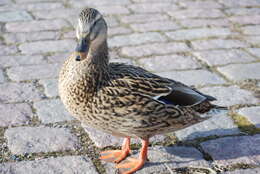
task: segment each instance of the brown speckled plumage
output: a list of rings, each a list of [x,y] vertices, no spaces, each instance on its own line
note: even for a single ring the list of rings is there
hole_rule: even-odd
[[[199,113],[206,112],[215,107],[209,103],[215,98],[203,94],[179,82],[158,76],[147,71],[139,67],[116,63],[109,63],[109,59],[106,38],[106,24],[101,16],[96,10],[88,8],[80,14],[80,21],[84,21],[84,25],[90,25],[79,28],[77,32],[80,39],[89,40],[89,49],[86,56],[83,60],[77,61],[76,58],[78,54],[74,53],[66,60],[60,72],[59,81],[59,91],[61,99],[70,113],[85,124],[114,135],[125,137],[137,137],[143,139],[147,139],[152,136],[178,130],[199,122],[206,119],[199,117]],[[85,27],[90,29],[88,34],[84,34]],[[97,32],[94,37],[90,36],[93,32]],[[100,16],[95,22],[96,15]],[[102,33],[100,28],[105,28]]]

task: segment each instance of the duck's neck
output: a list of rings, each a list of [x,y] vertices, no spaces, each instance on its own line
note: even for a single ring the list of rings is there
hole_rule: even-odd
[[[87,67],[88,65],[88,71],[87,75],[90,83],[91,83],[92,86],[90,90],[92,89],[94,90],[93,92],[98,90],[103,86],[105,82],[109,81],[108,67],[109,61],[108,48],[107,43],[106,41],[101,44],[101,45],[94,47],[90,47],[88,58]]]

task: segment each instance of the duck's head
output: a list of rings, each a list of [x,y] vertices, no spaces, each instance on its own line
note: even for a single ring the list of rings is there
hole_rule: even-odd
[[[91,51],[96,49],[105,42],[106,42],[107,36],[107,26],[105,21],[101,14],[95,9],[91,8],[86,8],[81,11],[81,12],[78,19],[78,24],[76,28],[76,34],[78,41],[78,43],[75,52],[76,50],[76,60],[79,61],[86,59],[91,53]]]

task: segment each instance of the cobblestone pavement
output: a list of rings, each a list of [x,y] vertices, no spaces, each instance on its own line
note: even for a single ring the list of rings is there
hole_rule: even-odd
[[[194,85],[202,91],[218,98],[215,104],[229,106],[229,112],[219,114],[203,122],[173,133],[157,136],[152,139],[149,156],[150,161],[137,173],[142,174],[154,173],[159,174],[210,174],[214,173],[229,174],[251,174],[260,173],[260,39],[260,0],[117,0],[0,0],[0,137],[0,174],[7,174],[99,174],[111,174],[115,172],[114,164],[106,164],[97,160],[99,151],[108,146],[118,147],[122,140],[99,132],[79,123],[70,116],[65,110],[59,99],[57,88],[57,77],[60,66],[72,51],[76,44],[74,30],[77,15],[83,7],[88,6],[95,7],[104,14],[109,26],[109,42],[111,60],[141,66],[160,75],[178,80],[190,85]],[[134,154],[140,145],[135,141]]]

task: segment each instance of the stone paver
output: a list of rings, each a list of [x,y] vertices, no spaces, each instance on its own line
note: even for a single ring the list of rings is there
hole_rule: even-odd
[[[155,3],[151,3],[149,4],[145,3],[141,3],[133,4],[129,6],[128,7],[133,11],[136,13],[149,13],[162,12],[166,11],[170,9],[173,10],[177,9],[177,6],[175,4],[171,3],[162,3],[159,2]]]
[[[68,23],[65,20],[61,19],[56,19],[54,20],[45,20],[35,21],[23,22],[19,22],[7,23],[6,26],[6,30],[9,32],[15,32],[13,33],[20,32],[31,32],[38,31],[55,30],[60,30],[65,27],[69,27]]]
[[[218,9],[185,9],[183,10],[173,10],[168,12],[169,15],[175,18],[181,19],[192,18],[215,18],[224,17],[224,14]]]
[[[132,23],[143,23],[155,21],[163,21],[169,19],[169,17],[167,15],[163,14],[157,14],[157,15],[146,13],[148,14],[137,14],[124,16],[120,17],[120,19],[123,23],[127,24]]]
[[[22,53],[27,54],[32,54],[41,53],[56,52],[73,51],[74,48],[71,47],[71,45],[76,45],[76,42],[73,40],[59,40],[55,41],[40,41],[25,43],[20,45],[19,48],[22,52]],[[48,47],[45,47],[45,45],[48,45]]]
[[[217,68],[219,72],[220,71],[223,74],[228,78],[235,81],[239,81],[249,79],[260,79],[260,70],[259,72],[260,67],[260,63],[254,63],[252,64],[239,64],[229,65],[222,67]]]
[[[16,126],[18,125],[27,124],[32,117],[33,114],[31,109],[29,105],[25,103],[21,103],[19,104],[0,104],[0,127]]]
[[[175,81],[180,81],[188,85],[195,85],[197,86],[211,84],[223,84],[226,82],[222,78],[206,70],[192,70],[188,71],[177,71],[161,72],[156,74],[169,78],[177,80]]]
[[[8,69],[7,73],[10,78],[15,81],[20,81],[37,79],[41,78],[45,79],[46,78],[54,78],[58,76],[58,72],[59,70],[60,64],[47,64],[45,65],[37,65],[25,66],[13,67],[9,69]]]
[[[0,69],[0,83],[2,83],[6,80],[5,79],[2,69]]]
[[[169,147],[155,146],[157,147],[149,148],[148,150],[148,154],[149,162],[147,162],[143,168],[137,172],[135,173],[140,174],[145,174],[150,173],[148,174],[156,173],[160,174],[171,173],[173,172],[172,169],[190,166],[199,168],[202,167],[207,167],[209,166],[208,162],[204,160],[202,154],[196,149],[192,147],[177,146]],[[115,173],[114,165],[106,164],[105,165],[105,166],[107,173]],[[137,153],[136,155],[133,156],[137,156]]]
[[[63,8],[65,6],[62,3],[58,2],[39,2],[37,3],[29,3],[21,4],[14,6],[17,8],[26,10],[31,11],[45,10],[48,9],[48,10],[55,9]]]
[[[246,7],[255,6],[260,6],[260,2],[257,0],[252,0],[248,1],[244,0],[230,0],[226,1],[224,0],[220,0],[220,2],[224,5],[228,7],[244,7],[242,6]]]
[[[44,32],[22,33],[17,33],[13,34],[10,33],[3,36],[6,42],[10,44],[11,43],[20,43],[32,41],[47,40],[54,40],[59,38],[60,36],[61,35],[57,32],[49,31],[42,31]]]
[[[201,145],[204,151],[211,155],[211,156],[216,164],[225,165],[225,166],[238,163],[249,164],[259,165],[260,163],[260,145],[259,147],[260,139],[260,135],[255,135],[253,136],[246,136],[230,137],[220,138],[215,140],[211,140],[206,142],[201,143]]]
[[[249,35],[260,35],[260,25],[257,25],[253,26],[248,26],[242,27],[242,30],[244,34]]]
[[[182,43],[156,43],[154,44],[145,44],[140,46],[124,47],[121,49],[121,53],[124,55],[131,57],[139,57],[156,55],[169,54],[169,53],[182,52],[190,50],[187,46],[186,44]],[[164,48],[162,49],[158,49],[159,47]]]
[[[181,25],[188,28],[195,27],[210,27],[208,26],[213,27],[211,26],[218,27],[229,26],[230,24],[230,23],[227,19],[223,18],[219,19],[213,19],[215,20],[209,19],[184,19],[180,20]]]
[[[256,46],[260,45],[260,36],[247,36],[249,37],[245,37],[248,43],[253,44],[251,45],[256,45]]]
[[[58,79],[43,79],[38,82],[43,85],[46,96],[51,97],[57,97],[59,95],[58,92]]]
[[[47,62],[42,55],[26,56],[22,55],[24,56],[18,55],[20,56],[1,56],[0,59],[0,66],[4,67],[8,67],[24,65],[29,65],[42,64],[46,64]]]
[[[75,150],[79,145],[77,139],[77,137],[70,133],[71,132],[67,129],[61,128],[39,127],[17,127],[15,128],[11,128],[7,129],[5,133],[5,137],[7,140],[10,151],[14,154],[34,153],[45,152],[61,151],[70,150]]]
[[[19,21],[23,21],[32,20],[32,18],[30,14],[25,11],[14,11],[12,12],[4,12],[0,13],[0,22],[8,22]]]
[[[212,103],[222,106],[230,106],[238,104],[254,104],[259,102],[259,99],[256,98],[252,93],[252,92],[242,89],[241,89],[237,86],[221,87],[217,87],[217,86],[215,87],[210,87],[202,88],[201,91],[207,94],[217,98],[217,101],[215,101]]]
[[[66,157],[49,158],[32,161],[27,161],[12,163],[8,163],[0,164],[0,172],[6,174],[25,174],[23,173],[32,174],[47,174],[45,173],[52,174],[56,174],[60,173],[64,174],[81,173],[83,172],[87,174],[98,174],[95,167],[89,158],[85,156],[64,156]]]
[[[229,8],[225,10],[226,13],[230,15],[259,15],[260,13],[260,12],[259,8]]]
[[[16,53],[18,51],[16,46],[5,46],[0,44],[0,51],[1,49],[0,55],[7,55]]]
[[[159,56],[146,58],[138,59],[137,62],[142,65],[145,69],[152,71],[160,72],[161,71],[179,70],[184,69],[195,69],[200,67],[200,65],[195,61],[193,57],[184,56],[176,55],[167,55],[165,56]]]
[[[158,33],[152,32],[148,33],[147,31],[147,33],[133,34],[127,35],[117,36],[110,38],[108,42],[109,46],[113,47],[117,47],[131,45],[137,45],[147,43],[157,42],[161,42],[166,41],[166,38],[160,34]]]
[[[243,115],[245,117],[251,122],[258,128],[260,128],[260,107],[258,106],[254,106],[256,107],[251,107],[243,108],[238,111],[238,114]]]
[[[74,120],[74,119],[66,110],[64,106],[60,100],[58,99],[53,99],[51,100],[44,100],[37,102],[34,103],[34,107],[40,120],[44,123],[52,123],[66,121]]]
[[[259,58],[260,60],[260,48],[250,48],[246,50],[250,51],[248,52]]]
[[[170,37],[173,40],[189,40],[202,38],[215,37],[222,37],[226,36],[231,35],[231,31],[229,29],[225,28],[201,28],[203,29],[198,29],[180,30],[172,32],[167,32],[166,35]]]
[[[225,49],[236,48],[247,47],[247,44],[241,41],[237,40],[229,40],[217,39],[214,39],[210,40],[204,40],[192,41],[192,44],[195,50],[203,50],[212,49],[227,48]]]
[[[250,15],[248,16],[234,16],[229,18],[230,21],[237,24],[241,25],[256,24],[260,24],[260,15]]]
[[[207,120],[189,127],[175,132],[176,135],[179,140],[190,140],[202,137],[215,136],[215,135],[219,136],[228,135],[236,135],[240,133],[239,129],[237,127],[234,123],[232,119],[223,111],[220,111],[220,113],[216,113],[212,112],[212,113],[207,115],[211,117],[211,118]]]
[[[232,171],[220,173],[223,174],[256,174],[260,173],[260,168],[256,168],[254,169],[244,169]]]
[[[134,31],[141,32],[153,31],[157,31],[161,30],[162,31],[167,30],[165,31],[170,30],[174,30],[180,28],[180,26],[175,22],[169,21],[165,22],[164,20],[164,22],[160,21],[153,21],[149,23],[132,24],[130,24],[130,27],[133,28]],[[167,25],[164,24],[167,23]]]
[[[244,51],[237,49],[232,49],[230,50],[213,50],[209,51],[193,52],[193,56],[194,55],[201,60],[205,62],[210,66],[225,65],[225,64],[236,63],[243,63],[253,61],[255,61],[255,58],[254,58]]]
[[[40,100],[42,95],[40,93],[33,84],[29,83],[3,83],[5,84],[0,84],[0,101],[3,102],[14,102],[31,101]]]
[[[97,147],[102,148],[112,146],[121,146],[123,142],[123,138],[116,137],[98,130],[97,130],[86,125],[82,124],[82,126],[84,129],[88,134],[90,138],[95,144]],[[165,140],[165,136],[163,135],[156,135],[150,139],[150,143],[155,143],[162,142]],[[136,144],[141,144],[141,141],[138,139],[133,139],[135,138],[131,139],[131,143]]]

